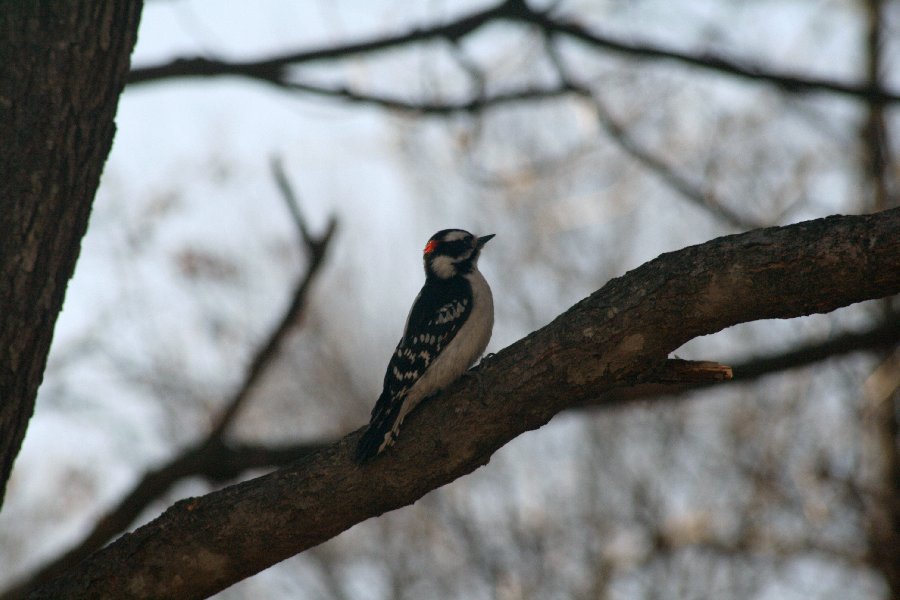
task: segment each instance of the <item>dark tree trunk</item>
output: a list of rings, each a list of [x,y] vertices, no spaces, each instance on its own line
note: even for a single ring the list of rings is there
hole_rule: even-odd
[[[140,0],[106,2],[97,0],[37,2],[12,0],[0,1],[0,241],[0,502],[34,407],[37,388],[41,382],[56,319],[62,305],[67,282],[72,275],[103,165],[110,149],[115,129],[113,119],[128,69],[142,6]]]

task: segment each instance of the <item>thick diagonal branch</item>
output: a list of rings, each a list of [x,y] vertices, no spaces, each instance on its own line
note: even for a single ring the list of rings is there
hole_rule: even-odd
[[[479,377],[466,377],[411,415],[403,435],[391,452],[361,469],[350,460],[358,431],[277,472],[200,497],[180,501],[159,518],[101,550],[34,595],[38,598],[115,598],[203,598],[265,568],[328,539],[366,519],[414,502],[426,493],[486,464],[497,449],[525,431],[539,428],[563,409],[584,403],[616,387],[650,381],[665,367],[668,355],[688,340],[743,322],[761,319],[798,317],[900,292],[900,208],[868,216],[834,217],[725,237],[664,255],[612,281],[544,327],[500,352],[479,369]]]

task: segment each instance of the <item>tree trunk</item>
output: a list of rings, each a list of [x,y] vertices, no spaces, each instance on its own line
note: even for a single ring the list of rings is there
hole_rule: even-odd
[[[115,109],[127,75],[142,5],[139,0],[116,2],[88,0],[74,2],[53,0],[48,2],[0,1],[0,191],[0,502],[34,407],[35,396],[42,377],[56,319],[62,305],[67,282],[72,275],[101,172],[113,138]]]

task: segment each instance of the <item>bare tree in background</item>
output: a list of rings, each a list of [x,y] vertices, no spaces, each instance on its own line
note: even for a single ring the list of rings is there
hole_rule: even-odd
[[[802,560],[838,573],[835,589],[860,576],[877,578],[887,597],[900,598],[896,553],[900,528],[897,365],[898,318],[895,298],[863,308],[865,326],[768,350],[732,365],[735,380],[751,381],[790,370],[774,385],[723,389],[718,385],[691,404],[673,402],[693,388],[714,385],[729,371],[720,365],[666,360],[667,355],[694,337],[754,319],[802,316],[897,293],[900,254],[891,119],[900,96],[885,83],[884,2],[868,2],[867,74],[858,82],[794,72],[706,52],[695,53],[603,35],[561,6],[546,11],[512,0],[440,24],[257,60],[229,61],[190,57],[130,71],[129,84],[145,86],[179,78],[244,77],[284,92],[400,111],[410,119],[444,119],[458,137],[461,172],[480,185],[478,195],[521,227],[508,258],[548,256],[551,290],[588,280],[587,294],[624,269],[592,259],[593,240],[576,230],[565,243],[542,246],[547,225],[590,213],[599,186],[608,185],[610,201],[627,205],[661,184],[664,196],[710,218],[724,232],[748,230],[818,213],[807,201],[818,169],[838,154],[770,152],[763,138],[782,125],[764,109],[722,111],[706,121],[719,135],[697,140],[658,114],[677,111],[685,80],[700,80],[698,98],[738,80],[764,104],[825,121],[809,98],[850,102],[864,117],[860,129],[859,212],[887,211],[880,215],[755,232],[661,259],[610,285],[550,325],[488,361],[477,384],[467,380],[449,393],[462,416],[443,406],[423,410],[411,439],[398,447],[397,458],[362,473],[345,461],[349,440],[308,439],[286,446],[240,443],[231,430],[301,319],[309,291],[334,239],[335,220],[320,234],[309,231],[288,177],[279,166],[273,171],[307,260],[284,313],[253,355],[243,380],[195,443],[149,473],[78,544],[6,594],[14,598],[37,588],[39,598],[127,593],[136,597],[203,597],[307,548],[311,548],[361,520],[408,503],[488,461],[496,448],[565,409],[576,415],[562,423],[589,444],[565,450],[578,478],[537,491],[512,474],[524,467],[504,455],[471,487],[431,496],[408,517],[383,516],[386,544],[370,542],[369,560],[385,574],[385,597],[478,596],[663,597],[705,596],[712,589],[747,598],[766,590],[759,573],[802,568]],[[135,7],[102,18],[123,23],[97,39],[118,75],[94,82],[91,61],[71,69],[72,87],[105,88],[103,111],[87,113],[105,127],[80,127],[106,138],[97,144],[67,144],[64,127],[40,135],[30,126],[39,110],[15,112],[7,135],[35,153],[10,145],[1,160],[11,177],[1,259],[8,287],[0,289],[8,365],[1,380],[4,458],[10,466],[27,424],[65,282],[70,275],[109,140],[111,119],[139,13]],[[385,50],[416,52],[425,43],[441,43],[468,82],[469,95],[385,94],[356,86],[321,84],[297,74],[298,67],[379,58]],[[505,86],[495,84],[496,73],[470,56],[465,42],[499,24],[526,35],[521,53],[535,66],[532,79]],[[80,197],[79,219],[22,216],[21,210],[53,210],[42,189],[21,194],[48,155],[79,166],[88,147],[92,168],[53,186],[59,200]],[[290,463],[273,475],[180,503],[161,517],[96,554],[179,482],[197,476],[218,484]],[[339,545],[309,549],[326,597],[354,596]],[[54,15],[52,7],[4,15],[5,31],[19,31],[22,22],[55,23],[54,40],[84,35],[91,26]],[[502,499],[512,480],[534,499],[491,513],[473,506],[480,495]],[[820,410],[847,421],[846,439],[819,439],[809,427]],[[46,66],[10,69],[9,82],[21,88],[68,56],[48,52]],[[857,405],[820,405],[825,385],[865,396]],[[468,442],[442,436],[440,424],[456,418],[470,424]],[[534,297],[520,294],[519,315],[534,328],[540,323]],[[27,62],[32,45],[11,34],[9,54]],[[51,274],[22,267],[30,255],[61,266]],[[428,160],[415,133],[405,139],[410,159]],[[634,67],[672,67],[674,75],[634,76]],[[20,227],[24,221],[67,233],[67,240]],[[517,369],[527,364],[552,366],[532,381]],[[528,127],[537,110],[550,111],[548,128]],[[441,550],[464,560],[439,569]],[[48,97],[70,85],[47,77]],[[694,510],[673,510],[675,489]],[[520,272],[502,275],[505,288],[515,289]],[[27,101],[51,114],[70,114],[56,106]],[[614,60],[610,67],[584,68],[589,60]],[[851,457],[827,449],[829,444],[860,453]],[[32,338],[45,341],[26,351],[20,344]],[[547,510],[554,504],[573,504],[574,511]],[[666,400],[634,408],[635,399]],[[3,93],[19,108],[22,94]],[[204,258],[185,254],[189,269]],[[641,290],[656,306],[635,300]],[[592,125],[572,124],[573,113]],[[800,338],[787,326],[780,335]],[[22,307],[45,311],[30,317]]]

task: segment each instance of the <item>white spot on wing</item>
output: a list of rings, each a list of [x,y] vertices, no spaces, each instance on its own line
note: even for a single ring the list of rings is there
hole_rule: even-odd
[[[466,300],[449,303],[440,308],[438,312],[438,316],[433,320],[434,324],[444,324],[459,319],[464,312],[468,303]]]

